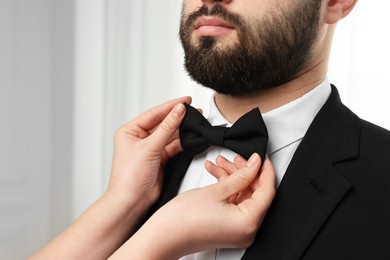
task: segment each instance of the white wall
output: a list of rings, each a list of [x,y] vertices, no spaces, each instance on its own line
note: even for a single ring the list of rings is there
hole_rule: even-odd
[[[390,82],[388,78],[390,70],[389,62],[390,58],[390,35],[387,28],[390,23],[390,17],[388,13],[390,9],[390,1],[384,0],[359,0],[356,7],[348,17],[338,25],[334,46],[332,52],[329,75],[332,82],[339,86],[343,101],[355,112],[362,118],[368,120],[384,127],[390,130],[390,102]]]
[[[73,185],[72,208],[72,217],[75,218],[81,214],[91,203],[99,197],[104,189],[102,182],[104,177],[102,168],[104,164],[103,155],[104,124],[106,124],[104,114],[106,103],[105,93],[106,89],[105,78],[106,80],[105,69],[106,56],[105,51],[105,24],[106,20],[105,13],[105,0],[81,0],[75,2],[75,50],[74,54],[75,60],[74,111],[74,117],[73,162],[72,181]]]
[[[21,259],[41,245],[69,223],[70,219],[71,173],[73,90],[73,11],[72,2],[67,0],[0,0],[0,178],[0,259]]]

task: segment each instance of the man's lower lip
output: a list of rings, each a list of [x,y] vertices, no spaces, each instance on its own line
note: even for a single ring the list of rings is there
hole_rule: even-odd
[[[219,36],[227,34],[232,32],[234,29],[226,27],[220,26],[202,26],[195,30],[198,36]]]

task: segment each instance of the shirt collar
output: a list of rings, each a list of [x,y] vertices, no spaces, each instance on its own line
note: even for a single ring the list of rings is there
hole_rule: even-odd
[[[328,98],[331,92],[330,84],[328,78],[325,78],[319,85],[309,92],[297,99],[275,109],[262,114],[263,118],[268,130],[269,138],[267,153],[271,154],[303,138],[311,123]],[[214,101],[214,96],[213,96],[210,103],[210,107],[208,119],[211,125],[227,126],[231,126],[231,125],[218,109]]]

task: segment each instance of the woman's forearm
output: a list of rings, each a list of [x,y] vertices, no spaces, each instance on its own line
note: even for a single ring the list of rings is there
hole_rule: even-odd
[[[141,203],[135,199],[131,206],[128,202],[121,204],[121,201],[113,197],[109,194],[105,194],[85,211],[73,224],[57,237],[44,247],[28,259],[106,259],[126,241],[131,235],[147,208],[145,204]]]

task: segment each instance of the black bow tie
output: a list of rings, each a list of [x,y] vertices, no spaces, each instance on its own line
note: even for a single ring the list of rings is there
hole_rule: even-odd
[[[263,161],[265,157],[268,137],[267,130],[260,112],[258,108],[252,110],[241,117],[237,121],[233,126],[229,128],[220,126],[211,126],[209,123],[198,110],[187,104],[185,104],[186,108],[186,114],[180,127],[180,139],[182,148],[185,153],[192,157],[206,150],[211,146],[217,146],[224,147],[233,151],[247,159],[256,151],[261,157]]]

